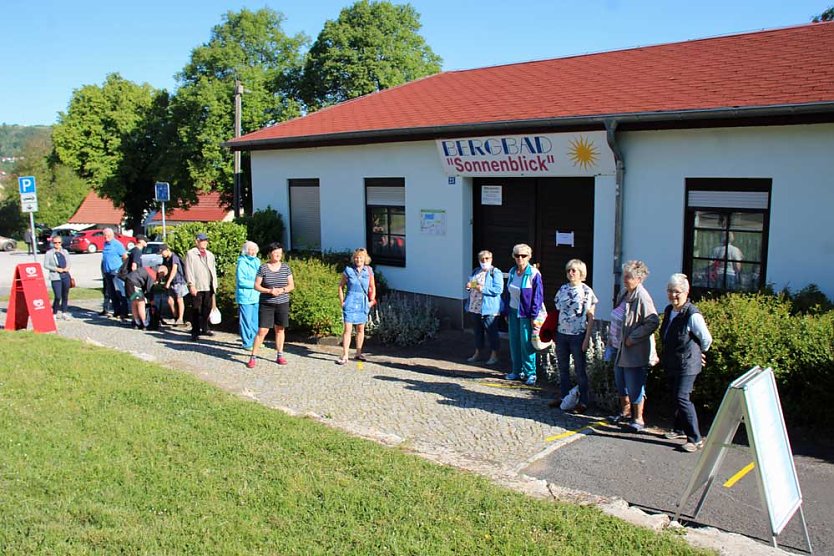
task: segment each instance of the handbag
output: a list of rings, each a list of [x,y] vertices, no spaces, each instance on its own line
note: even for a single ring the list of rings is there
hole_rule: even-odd
[[[70,277],[70,288],[75,288],[77,284],[76,285],[76,281],[74,277]]]
[[[222,315],[219,309],[216,307],[211,310],[209,314],[209,322],[214,325],[221,323],[222,319]]]
[[[569,411],[574,409],[578,405],[580,397],[579,386],[574,386],[569,392],[562,400],[560,404],[560,409],[563,411]]]

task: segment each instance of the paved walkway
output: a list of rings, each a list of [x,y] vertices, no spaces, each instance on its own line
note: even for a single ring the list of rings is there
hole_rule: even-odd
[[[452,333],[451,342],[460,348],[459,360],[437,359],[430,344],[423,355],[367,353],[370,361],[339,366],[334,363],[341,349],[337,347],[294,342],[285,346],[289,364],[283,368],[274,363],[275,349],[263,349],[256,369],[246,369],[247,354],[241,349],[237,335],[219,332],[213,337],[192,344],[188,330],[164,327],[160,332],[145,332],[129,329],[115,320],[98,317],[96,302],[77,302],[72,309],[74,320],[57,322],[60,335],[110,347],[196,376],[223,389],[295,415],[307,415],[338,428],[389,445],[399,446],[432,460],[484,474],[499,483],[537,496],[550,496],[600,504],[605,510],[642,525],[661,527],[664,519],[650,518],[621,502],[569,491],[519,472],[552,448],[554,437],[583,426],[587,422],[547,407],[549,396],[540,390],[503,381],[504,370],[464,363],[463,359],[470,354],[471,338],[462,333]],[[767,548],[746,539],[725,535],[718,543],[703,539],[696,542],[722,548],[722,554],[771,553]]]

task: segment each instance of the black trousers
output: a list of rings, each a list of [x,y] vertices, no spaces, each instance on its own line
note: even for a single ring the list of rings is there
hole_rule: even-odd
[[[193,338],[208,331],[208,327],[209,315],[212,308],[213,291],[198,291],[192,298],[192,304],[191,321],[192,329],[191,333]]]

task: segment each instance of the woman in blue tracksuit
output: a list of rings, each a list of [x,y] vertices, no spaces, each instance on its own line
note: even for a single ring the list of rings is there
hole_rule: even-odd
[[[530,262],[532,251],[531,246],[524,244],[518,244],[513,247],[513,257],[517,264],[510,270],[506,287],[502,295],[505,313],[508,319],[508,331],[512,363],[512,371],[504,377],[508,380],[521,380],[530,385],[536,384],[536,353],[531,343],[533,332],[533,322],[538,316],[543,306],[544,289],[541,274]]]
[[[245,241],[241,253],[237,261],[236,274],[236,301],[239,307],[239,325],[242,342],[244,350],[251,350],[254,339],[258,331],[258,308],[261,294],[254,289],[255,280],[261,262],[257,255],[259,250],[258,245],[252,241]]]
[[[490,251],[485,250],[478,253],[479,267],[474,269],[466,285],[466,290],[469,296],[466,305],[466,311],[473,320],[473,328],[475,339],[475,353],[466,361],[475,362],[480,361],[480,354],[485,346],[485,334],[488,338],[491,352],[486,364],[495,365],[498,361],[498,351],[500,343],[499,334],[500,297],[504,288],[503,274],[500,270],[492,266],[493,256]]]

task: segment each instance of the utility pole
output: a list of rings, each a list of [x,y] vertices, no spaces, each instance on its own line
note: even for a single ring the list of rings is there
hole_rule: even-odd
[[[235,218],[239,218],[241,214],[241,151],[236,149],[234,152],[234,210]],[[237,138],[241,136],[241,129],[242,95],[244,91],[242,84],[239,80],[235,80],[235,86],[234,90],[235,100],[235,108],[234,137]]]

